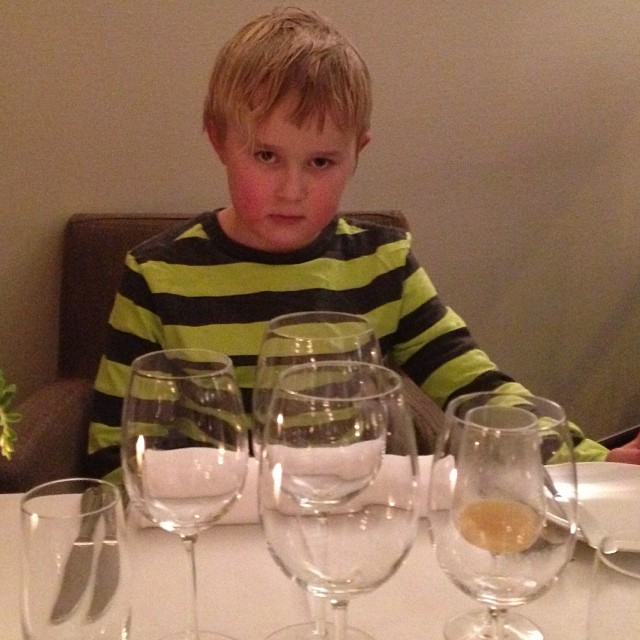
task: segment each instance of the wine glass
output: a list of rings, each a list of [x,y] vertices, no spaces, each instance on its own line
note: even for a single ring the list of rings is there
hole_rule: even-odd
[[[371,640],[371,636],[347,625],[347,606],[351,597],[373,590],[387,580],[401,564],[413,544],[417,528],[419,478],[415,438],[398,374],[380,365],[346,361],[324,361],[293,366],[285,371],[274,389],[261,450],[258,494],[261,519],[271,554],[284,573],[313,594],[329,600],[335,613],[333,640]],[[301,638],[300,630],[294,626],[279,631],[269,637],[280,640]]]
[[[448,640],[499,639],[543,639],[536,624],[509,609],[539,597],[551,587],[572,556],[576,531],[576,472],[571,439],[563,409],[558,404],[540,397],[510,393],[482,392],[461,396],[451,401],[446,410],[444,428],[437,442],[432,468],[428,498],[430,528],[439,565],[458,588],[484,605],[486,609],[463,614],[446,622],[443,636]],[[562,484],[553,485],[553,465],[562,465]]]
[[[356,361],[382,364],[381,350],[373,329],[365,316],[333,311],[309,311],[282,315],[274,318],[268,322],[263,337],[258,357],[252,397],[253,430],[252,437],[257,449],[259,449],[261,434],[271,399],[271,393],[282,372],[292,365],[329,360]]]
[[[166,636],[173,639],[218,640],[227,637],[198,629],[196,571],[194,547],[200,532],[208,528],[231,508],[240,495],[247,474],[248,452],[247,424],[231,361],[226,355],[199,349],[173,349],[149,353],[134,360],[123,409],[121,455],[125,484],[132,503],[142,514],[165,530],[177,533],[184,544],[191,569],[192,605],[190,627],[187,632]]]
[[[280,315],[269,321],[264,333],[258,358],[252,397],[253,431],[253,446],[258,457],[262,431],[271,398],[272,390],[282,372],[293,365],[326,360],[350,360],[382,364],[381,350],[377,338],[366,316],[341,312],[317,310]],[[289,633],[296,633],[298,638],[306,637],[310,640],[319,640],[327,635],[324,600],[312,596],[311,600],[313,622],[299,624]]]

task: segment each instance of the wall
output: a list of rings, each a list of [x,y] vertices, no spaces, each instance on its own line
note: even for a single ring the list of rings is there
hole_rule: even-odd
[[[413,225],[417,253],[448,302],[465,317],[482,345],[503,368],[538,392],[558,399],[593,436],[640,421],[639,277],[640,61],[640,4],[635,0],[500,1],[319,0],[299,2],[325,13],[358,45],[370,65],[375,84],[374,136],[345,199],[344,208],[402,208]],[[0,368],[19,385],[21,397],[54,377],[60,244],[65,221],[73,212],[180,210],[197,212],[226,202],[224,177],[200,129],[200,110],[212,61],[219,46],[246,20],[273,7],[275,1],[197,0],[156,1],[4,0],[0,6],[0,210],[2,225],[0,248]]]

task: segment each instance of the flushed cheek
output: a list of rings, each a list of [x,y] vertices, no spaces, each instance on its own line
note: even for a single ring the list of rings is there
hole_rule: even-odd
[[[338,198],[324,194],[323,195],[311,200],[309,210],[314,212],[312,216],[315,222],[321,226],[323,226],[327,223],[334,217],[339,206],[339,198]]]
[[[348,181],[347,179],[337,178],[330,181],[326,181],[313,185],[308,194],[308,198],[316,203],[317,206],[322,209],[336,209],[340,202],[344,190]]]
[[[271,190],[269,185],[265,181],[258,176],[248,176],[231,176],[229,180],[229,185],[233,202],[236,208],[242,207],[246,208],[250,211],[257,211],[267,204],[271,196]]]

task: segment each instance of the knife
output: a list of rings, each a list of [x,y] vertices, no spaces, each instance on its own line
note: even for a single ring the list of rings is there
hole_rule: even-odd
[[[54,624],[60,624],[70,617],[79,603],[86,588],[90,578],[94,552],[93,534],[100,512],[102,501],[100,488],[93,487],[88,489],[83,493],[80,506],[81,514],[86,514],[82,521],[78,535],[74,542],[66,562],[60,589],[49,620]]]
[[[583,538],[586,543],[593,548],[597,548],[605,536],[605,534],[600,524],[584,505],[578,501],[577,504],[577,523]],[[550,473],[546,467],[544,467],[544,483],[555,499],[562,498],[555,485]]]
[[[87,616],[88,622],[94,622],[103,614],[118,587],[120,567],[120,550],[118,541],[117,530],[116,510],[113,508],[106,511],[104,515],[105,523],[105,533],[100,548],[97,565],[94,589]],[[108,500],[108,494],[103,497]]]

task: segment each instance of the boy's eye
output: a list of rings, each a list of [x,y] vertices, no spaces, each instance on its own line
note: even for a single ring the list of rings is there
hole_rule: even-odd
[[[312,159],[311,163],[315,168],[319,169],[323,169],[327,168],[333,164],[331,160],[322,157],[318,157]]]
[[[255,157],[260,161],[264,163],[268,163],[273,162],[275,158],[275,154],[273,152],[265,150],[260,150],[255,153]]]

